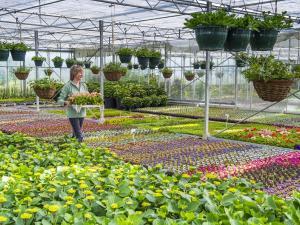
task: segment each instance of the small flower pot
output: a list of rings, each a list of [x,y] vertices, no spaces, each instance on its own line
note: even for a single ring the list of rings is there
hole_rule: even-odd
[[[15,72],[15,77],[16,75],[17,79],[22,80],[26,80],[28,78],[29,72]]]
[[[61,68],[63,64],[63,62],[53,62],[55,68]]]
[[[121,78],[123,74],[119,72],[104,72],[104,75],[107,80],[112,81],[117,81],[121,79],[119,78]]]
[[[9,57],[9,50],[0,50],[0,61],[7,61]]]
[[[105,108],[116,108],[117,106],[116,99],[111,97],[104,97],[104,102]]]
[[[226,41],[224,45],[224,49],[225,51],[229,51],[236,52],[245,51],[250,41],[251,31],[237,28],[229,28],[227,37]]]
[[[13,61],[25,61],[26,51],[23,51],[11,50],[11,54]]]
[[[138,62],[140,66],[145,68],[146,67],[147,69],[149,62],[149,58],[147,57],[138,57]]]
[[[39,88],[34,88],[34,90],[37,96],[43,99],[52,99],[52,98],[55,94],[56,93],[56,89],[54,88],[41,89]]]
[[[272,51],[275,44],[277,40],[278,32],[277,30],[273,29],[272,30],[268,30],[252,31],[251,34],[250,42],[251,48],[254,51]]]
[[[132,55],[119,55],[119,60],[120,58],[121,63],[130,63],[132,58]]]
[[[43,64],[43,60],[34,60],[35,66],[37,67],[41,67]]]

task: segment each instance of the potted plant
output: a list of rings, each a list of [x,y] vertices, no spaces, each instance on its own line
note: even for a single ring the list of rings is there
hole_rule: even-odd
[[[95,65],[94,65],[89,69],[93,72],[92,73],[96,75],[99,74],[99,73],[101,69],[101,68]]]
[[[130,63],[130,62],[132,58],[133,53],[134,55],[134,50],[130,48],[121,48],[115,53],[119,56],[121,63]]]
[[[36,67],[41,67],[43,63],[46,59],[45,57],[34,56],[33,58],[32,56],[32,61],[34,61]]]
[[[4,42],[1,42],[0,40],[0,61],[7,61],[9,57],[9,53],[10,45],[8,43]]]
[[[121,63],[115,63],[111,62],[111,63],[105,65],[105,67],[103,69],[104,75],[107,80],[112,81],[118,81],[123,76],[127,73],[127,68],[121,66]]]
[[[242,72],[245,77],[248,81],[252,81],[255,89],[257,93],[260,98],[266,101],[272,101],[270,102],[280,101],[286,98],[290,90],[290,88],[294,81],[292,80],[297,76],[290,72],[288,66],[283,62],[276,59],[272,56],[264,56],[256,57],[254,56],[249,58],[249,68],[248,68]]]
[[[184,75],[187,81],[192,81],[195,77],[195,73],[191,71],[186,71],[185,70]]]
[[[155,69],[155,68],[160,62],[161,57],[161,53],[159,51],[151,50],[149,53],[149,68],[151,69]]]
[[[80,66],[83,67],[84,66],[84,62],[79,60],[78,61],[77,59],[75,64]]]
[[[61,68],[63,63],[64,59],[60,58],[62,57],[57,56],[53,58],[52,61],[54,65],[55,68]]]
[[[253,16],[247,15],[246,15],[242,17],[235,17],[232,24],[229,28],[228,30],[228,34],[224,45],[224,49],[227,51],[237,52],[241,51],[245,51],[249,43],[251,34],[251,29],[253,28],[254,20]]]
[[[31,68],[20,66],[22,67],[19,67],[15,70],[14,71],[15,76],[20,80],[26,80],[31,70]]]
[[[121,85],[116,85],[115,88],[113,95],[113,96],[116,100],[116,105],[117,109],[124,109],[124,105],[122,103],[122,99],[126,97],[130,96],[130,92],[131,92],[129,88],[127,87],[129,86]]]
[[[245,53],[241,52],[243,53],[239,53],[235,55],[236,66],[239,67],[245,67],[247,63],[249,56]]]
[[[143,65],[141,65],[140,68],[142,70],[144,70],[148,68],[147,66]]]
[[[86,60],[82,63],[84,63],[85,68],[89,69],[91,67],[91,63],[93,62]]]
[[[198,71],[197,74],[199,78],[202,78],[205,74],[205,72],[203,71]]]
[[[13,61],[24,61],[25,59],[26,53],[30,48],[22,42],[18,43],[13,43],[10,45],[10,49]]]
[[[149,63],[149,60],[150,52],[148,48],[142,47],[144,48],[140,48],[135,51],[135,55],[138,59],[138,61],[139,65],[147,68]]]
[[[161,70],[161,71],[165,79],[167,79],[171,77],[173,72],[174,71],[170,68],[166,67]]]
[[[165,63],[164,59],[161,59],[158,65],[158,69],[163,69],[165,65]]]
[[[58,87],[60,84],[60,83],[52,79],[49,78],[51,77],[45,77],[45,78],[37,80],[31,81],[30,86],[33,89],[37,96],[43,99],[52,99],[54,96]]]
[[[52,75],[53,71],[51,68],[46,68],[48,69],[44,69],[44,72],[46,76],[50,77]]]
[[[127,68],[128,70],[132,70],[133,66],[131,62],[129,64],[128,62]]]
[[[199,69],[201,64],[201,61],[200,61],[196,60],[198,61],[193,62],[193,68],[195,69]]]
[[[224,44],[226,40],[228,29],[227,27],[231,25],[233,20],[233,16],[228,14],[225,10],[219,10],[212,12],[199,12],[191,14],[192,18],[185,20],[184,26],[188,28],[195,30],[196,38],[198,45],[200,50],[206,50],[210,51],[221,50],[224,48]]]
[[[72,66],[76,64],[76,59],[72,58],[67,58],[66,61],[67,68],[71,68]]]
[[[139,64],[133,64],[133,67],[134,69],[138,69],[139,68]]]
[[[104,100],[105,108],[116,108],[116,100],[114,96],[114,93],[117,87],[119,87],[119,85],[115,85],[118,83],[114,82],[105,82],[104,87],[104,94],[105,92]]]
[[[300,75],[300,64],[296,64],[292,66],[292,72],[296,74]]]
[[[201,69],[206,69],[206,61],[201,61],[200,64]],[[214,64],[211,60],[210,62],[210,68],[209,66],[210,70],[212,70]]]
[[[250,41],[251,49],[254,51],[269,51],[273,50],[273,48],[277,40],[277,35],[280,30],[292,27],[292,20],[286,17],[286,12],[282,12],[282,14],[277,14],[273,15],[272,16],[270,12],[264,12],[263,15],[263,19],[256,19],[255,22],[255,27],[256,29],[252,31]]]

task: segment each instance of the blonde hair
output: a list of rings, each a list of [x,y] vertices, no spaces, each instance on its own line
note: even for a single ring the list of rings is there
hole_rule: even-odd
[[[70,70],[70,80],[73,81],[75,77],[79,72],[83,72],[84,71],[82,66],[78,65],[73,65]]]

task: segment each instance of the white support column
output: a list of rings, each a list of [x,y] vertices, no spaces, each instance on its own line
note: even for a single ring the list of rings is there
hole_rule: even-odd
[[[38,38],[38,31],[34,31],[35,43],[35,56],[38,56],[38,49],[39,45]],[[36,110],[39,111],[40,111],[39,104],[39,98],[40,97],[36,96]],[[39,69],[36,65],[36,80],[40,79],[39,78]]]
[[[102,70],[103,66],[103,43],[104,35],[103,37],[104,24],[102,20],[100,20],[99,23],[100,41],[100,69],[101,67],[100,74],[100,92],[102,95],[104,101],[104,75]],[[100,109],[100,123],[104,123],[105,119],[104,118],[104,105],[101,111]]]

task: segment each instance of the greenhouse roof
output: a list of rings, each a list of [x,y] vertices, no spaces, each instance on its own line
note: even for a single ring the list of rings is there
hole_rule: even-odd
[[[134,45],[144,42],[150,42],[170,41],[178,39],[191,39],[193,36],[193,32],[182,28],[183,22],[191,12],[206,11],[206,1],[190,0],[26,0],[4,0],[1,5],[0,18],[1,39],[12,40],[16,41],[20,38],[33,46],[34,44],[34,30],[39,31],[39,41],[41,47],[57,47],[60,45],[64,48],[89,47],[94,47],[99,45],[99,20],[104,20],[104,45],[108,45],[109,43]],[[295,27],[300,27],[297,23],[300,17],[300,0],[277,0],[277,7],[276,6],[276,0],[212,0],[212,7],[217,8],[221,7],[228,8],[233,12],[242,13],[248,12],[259,15],[263,11],[267,11],[276,12],[276,7],[278,12],[285,11],[296,20]]]

